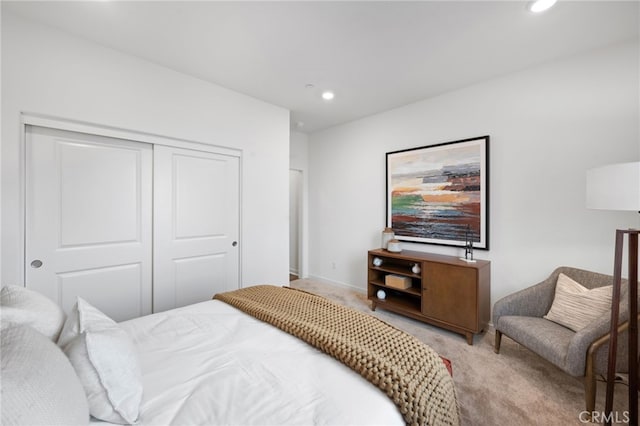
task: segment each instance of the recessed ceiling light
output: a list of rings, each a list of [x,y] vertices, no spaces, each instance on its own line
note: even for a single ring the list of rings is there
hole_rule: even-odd
[[[537,0],[532,2],[531,2],[528,7],[531,12],[538,13],[545,11],[552,7],[557,1],[558,0]]]
[[[328,101],[334,99],[335,95],[332,91],[324,91],[321,96],[322,96],[323,99]]]

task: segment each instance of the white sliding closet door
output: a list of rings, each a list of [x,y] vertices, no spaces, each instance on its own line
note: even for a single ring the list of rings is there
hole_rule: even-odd
[[[120,321],[150,313],[152,305],[152,146],[148,144],[32,126],[26,126],[26,217],[25,274],[27,287],[45,294],[68,311],[75,302],[77,296],[83,297],[115,320]]]
[[[165,310],[211,299],[215,293],[239,288],[239,157],[155,145],[154,152],[154,313]]]

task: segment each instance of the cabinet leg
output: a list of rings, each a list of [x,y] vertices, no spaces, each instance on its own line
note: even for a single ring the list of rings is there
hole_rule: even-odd
[[[374,311],[376,310],[376,305],[375,301],[372,300],[371,303],[371,310]]]
[[[465,334],[468,345],[473,345],[473,333],[467,332]]]

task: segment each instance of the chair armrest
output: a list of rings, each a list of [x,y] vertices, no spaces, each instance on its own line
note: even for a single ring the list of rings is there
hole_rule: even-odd
[[[548,312],[554,297],[557,278],[560,272],[558,267],[549,277],[543,281],[530,287],[521,290],[504,297],[495,302],[493,309],[493,326],[498,329],[498,322],[500,317],[512,315],[519,316],[542,317]]]
[[[587,326],[576,333],[570,343],[567,352],[565,364],[569,373],[575,376],[580,376],[585,374],[586,356],[588,350],[592,343],[603,336],[608,334],[610,330],[610,321],[611,313],[607,312]]]
[[[591,346],[594,342],[599,341],[595,347],[591,348],[594,353],[603,346],[607,344],[609,340],[611,313],[612,312],[608,311],[587,326],[576,333],[569,345],[565,364],[572,374],[576,376],[585,374],[586,359],[586,355]],[[627,300],[620,301],[618,325],[618,333],[627,329],[629,322],[629,314]],[[627,342],[618,342],[624,345]]]

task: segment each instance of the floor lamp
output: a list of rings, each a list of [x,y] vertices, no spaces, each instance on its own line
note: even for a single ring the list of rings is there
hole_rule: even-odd
[[[604,414],[607,426],[611,423],[613,403],[613,389],[615,378],[617,347],[617,333],[619,314],[624,237],[628,236],[629,288],[628,294],[629,310],[628,347],[629,363],[629,425],[638,425],[638,286],[638,238],[640,230],[635,229],[621,230],[616,230],[612,304],[607,375],[606,401]],[[640,213],[640,162],[615,164],[592,169],[587,172],[587,207],[596,209],[636,211]]]

